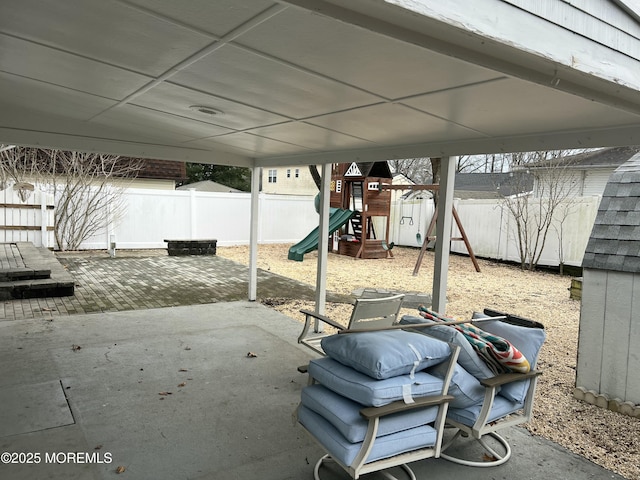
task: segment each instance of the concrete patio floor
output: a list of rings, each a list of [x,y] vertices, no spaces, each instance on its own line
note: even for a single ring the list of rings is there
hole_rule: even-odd
[[[113,275],[127,262],[82,261],[83,274],[75,277],[85,291],[81,298],[39,299],[39,303],[23,300],[5,301],[5,316],[0,322],[0,452],[10,452],[18,463],[0,463],[0,480],[71,479],[245,479],[276,480],[313,478],[313,465],[323,452],[291,418],[306,378],[295,369],[312,358],[310,353],[296,343],[301,324],[256,302],[232,300],[221,295],[231,265],[236,284],[246,268],[228,261],[202,262],[209,267],[200,277],[192,270],[199,262],[191,258],[181,262],[169,257],[158,257],[141,271],[139,262],[127,268],[150,281],[148,293],[134,296],[143,299],[130,310],[131,289],[126,288],[126,271],[114,280]],[[544,439],[530,436],[525,429],[513,428],[508,433],[514,452],[511,460],[501,467],[481,469],[459,466],[438,458],[414,463],[413,468],[419,479],[612,479],[620,477]],[[163,294],[153,295],[155,283],[176,281],[176,266],[189,266],[189,275],[212,284],[209,292],[219,302],[150,308],[167,297]],[[63,305],[83,307],[89,297],[108,308],[94,313],[70,314]],[[262,272],[258,292],[285,288],[282,278]],[[324,480],[347,478],[339,472],[325,471]]]

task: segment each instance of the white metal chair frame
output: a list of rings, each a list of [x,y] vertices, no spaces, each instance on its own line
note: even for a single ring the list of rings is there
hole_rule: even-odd
[[[304,345],[324,356],[320,343],[326,335],[323,331],[323,324],[329,325],[337,330],[356,330],[389,327],[397,322],[404,297],[403,293],[386,297],[369,299],[356,299],[347,327],[346,327],[323,315],[307,310],[300,310],[305,316],[305,324],[297,342]]]
[[[441,457],[452,462],[468,466],[483,467],[493,467],[504,463],[511,457],[511,449],[508,442],[496,431],[508,427],[522,424],[527,422],[532,418],[533,404],[537,382],[537,378],[542,372],[538,370],[532,370],[527,373],[507,373],[479,381],[486,389],[481,411],[474,425],[470,427],[449,418],[447,420],[447,425],[454,427],[457,431],[454,435],[442,448],[443,452]],[[527,379],[531,381],[526,395],[523,409],[506,417],[488,423],[488,418],[492,408],[495,397],[499,391],[500,386],[513,382]],[[445,453],[446,451],[460,435],[468,435],[477,440],[482,446],[496,460],[476,461],[466,460],[458,457],[454,457]],[[482,437],[486,435],[492,436],[502,447],[505,453],[496,452]]]
[[[437,458],[441,456],[447,411],[449,403],[454,397],[447,394],[459,353],[460,347],[450,344],[451,352],[441,394],[424,397],[415,398],[413,403],[408,404],[403,401],[397,401],[381,407],[365,407],[360,410],[361,416],[368,420],[368,429],[360,451],[350,465],[345,465],[326,454],[319,459],[314,468],[314,480],[320,480],[320,469],[324,463],[334,462],[347,472],[354,479],[358,479],[361,475],[379,471],[383,475],[391,480],[398,480],[386,470],[395,467],[401,467],[411,480],[416,480],[416,476],[407,463],[430,458]],[[423,448],[367,463],[365,463],[375,443],[379,422],[382,417],[419,408],[427,408],[439,404],[439,410],[432,427],[437,431],[436,443],[431,447]],[[313,383],[314,379],[310,377],[309,384]]]

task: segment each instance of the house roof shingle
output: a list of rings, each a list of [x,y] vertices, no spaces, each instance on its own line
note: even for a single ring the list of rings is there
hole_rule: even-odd
[[[533,176],[525,171],[515,171],[517,172],[499,173],[458,173],[455,177],[455,195],[461,198],[493,198],[506,197],[529,192],[533,190]]]
[[[186,171],[186,166],[185,162],[179,162],[154,159],[143,159],[143,164],[142,168],[138,174],[137,178],[158,179],[165,179],[169,180],[182,181],[187,178]]]
[[[545,168],[551,168],[555,165],[559,165],[566,164],[568,168],[597,168],[616,167],[621,165],[635,155],[640,152],[640,146],[626,146],[622,147],[605,148],[594,151],[589,151],[578,154],[558,158],[552,161],[545,161],[538,164],[532,163],[526,165],[527,168],[534,168],[538,167]]]
[[[618,271],[636,273],[640,273],[640,155],[636,152],[634,156],[617,168],[611,176],[605,189],[583,259],[583,268],[587,268]]]

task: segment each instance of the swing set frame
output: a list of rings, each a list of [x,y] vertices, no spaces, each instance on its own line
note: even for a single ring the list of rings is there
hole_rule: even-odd
[[[480,272],[481,270],[459,216],[454,206],[452,206],[452,211],[453,217],[460,232],[460,237],[452,237],[450,241],[463,241],[476,271]],[[437,240],[436,236],[432,235],[436,225],[437,217],[437,209],[432,217],[420,250],[413,272],[413,276],[417,276],[427,249],[429,242]],[[389,185],[385,184],[381,188],[391,190],[408,190],[410,191],[417,190],[439,191],[439,184],[413,185]]]

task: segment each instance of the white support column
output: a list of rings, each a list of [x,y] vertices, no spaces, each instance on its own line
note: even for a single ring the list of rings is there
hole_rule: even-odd
[[[316,313],[324,314],[326,305],[326,282],[329,239],[329,223],[330,199],[331,164],[322,164],[322,176],[320,194],[319,225],[318,235],[318,256],[316,286],[316,302],[315,309]],[[316,332],[320,326],[316,321]]]
[[[252,171],[251,186],[251,204],[250,227],[250,242],[249,265],[249,280],[248,301],[255,301],[257,298],[257,254],[258,232],[259,206],[260,167],[253,167]]]
[[[437,210],[436,239],[432,297],[432,309],[437,312],[445,314],[446,309],[446,297],[452,224],[453,220],[453,198],[455,179],[455,162],[453,157],[442,157],[440,185]]]

